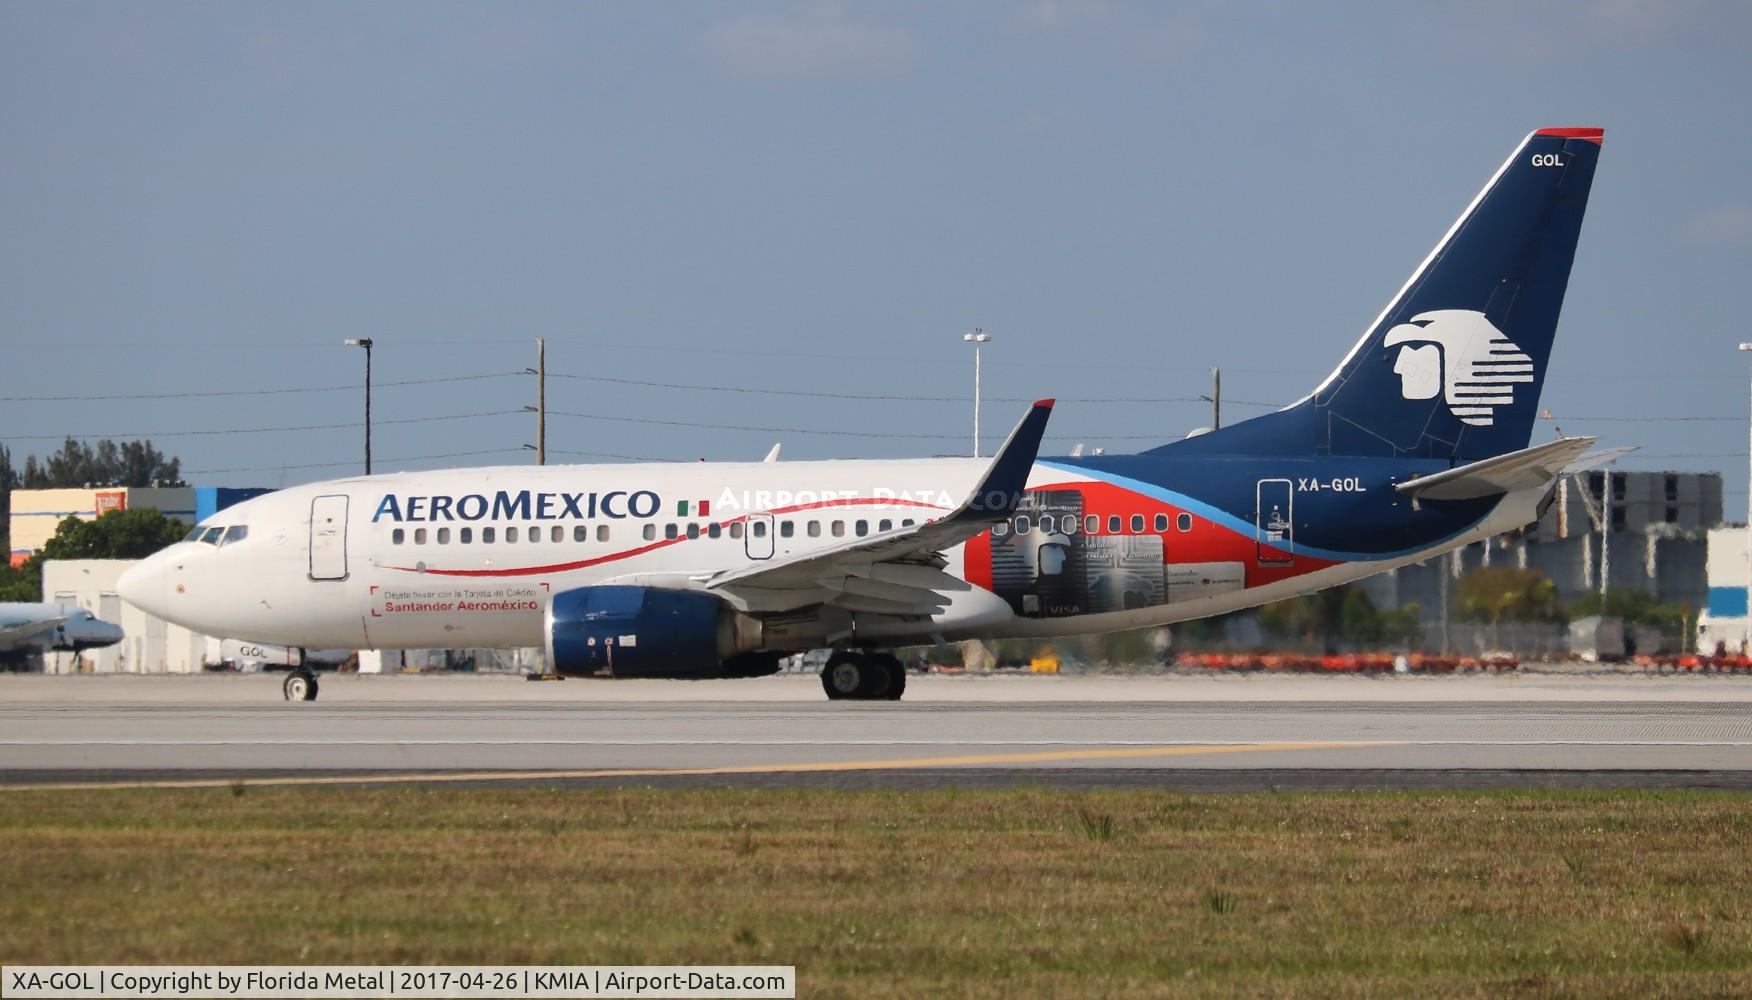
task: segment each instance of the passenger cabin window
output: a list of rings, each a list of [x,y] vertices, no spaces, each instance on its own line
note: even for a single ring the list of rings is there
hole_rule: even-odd
[[[700,529],[698,523],[689,523],[686,527],[686,534],[689,539],[697,539],[700,535]]]
[[[915,521],[910,518],[906,519],[903,519],[902,524],[903,527],[910,527],[914,525]]]
[[[991,529],[991,533],[993,537],[1000,538],[1006,537],[1010,531],[1010,526],[1008,522],[1000,522],[993,525]]]
[[[679,531],[677,525],[673,523],[669,523],[664,526],[664,536],[666,540],[673,540],[679,537]]]
[[[564,539],[564,529],[558,525],[553,525],[550,530],[550,541],[554,543],[561,543]]]
[[[780,523],[779,530],[781,536],[787,538],[793,537],[795,529],[795,523],[788,520]]]
[[[752,523],[751,528],[753,538],[763,538],[767,536],[767,525],[765,521],[757,520]]]
[[[1164,532],[1168,530],[1169,524],[1169,519],[1167,514],[1163,513],[1156,513],[1153,520],[1155,532]]]
[[[610,526],[606,524],[597,525],[596,534],[596,540],[600,542],[607,542],[610,538]]]
[[[532,544],[538,544],[541,540],[541,529],[537,526],[533,526],[527,529],[526,538]]]
[[[862,537],[868,534],[868,520],[860,519],[854,523],[854,531],[857,536]]]
[[[1179,531],[1184,532],[1189,532],[1192,528],[1192,516],[1188,513],[1182,512],[1177,515],[1176,520],[1176,526]]]
[[[1019,515],[1014,522],[1014,529],[1017,534],[1026,534],[1031,530],[1032,524],[1031,518],[1027,515]]]
[[[588,540],[588,527],[580,524],[573,527],[573,542],[584,542]]]
[[[1141,533],[1144,529],[1145,520],[1142,514],[1135,514],[1130,517],[1130,530],[1134,533]]]
[[[439,527],[436,532],[436,540],[438,544],[449,544],[451,531],[449,527]]]
[[[709,538],[714,539],[720,538],[722,533],[722,528],[719,523],[713,522],[707,526],[707,534]]]
[[[833,537],[843,537],[845,534],[845,523],[841,520],[834,520],[831,524],[831,533]]]
[[[642,538],[647,541],[655,540],[656,536],[656,525],[647,522],[642,529]]]
[[[878,530],[882,532],[886,532],[892,530],[893,522],[889,519],[882,519],[879,523]]]
[[[1095,534],[1099,532],[1100,524],[1100,518],[1096,515],[1086,515],[1084,519],[1084,533],[1089,534]]]
[[[423,545],[427,543],[427,529],[423,528],[417,528],[414,534],[414,543],[418,545]]]
[[[806,534],[810,537],[819,537],[821,534],[821,526],[819,521],[811,521],[807,522],[807,527]]]
[[[1111,534],[1119,534],[1121,531],[1121,518],[1117,515],[1109,515],[1107,519],[1107,531]]]
[[[481,540],[483,544],[490,544],[495,542],[496,530],[494,527],[488,526],[481,529]]]
[[[1064,534],[1073,535],[1078,532],[1079,520],[1075,515],[1065,515],[1061,520],[1061,529]]]
[[[516,543],[519,539],[519,529],[515,526],[506,526],[504,533],[504,538],[507,543]]]
[[[401,528],[395,528],[392,532],[392,544],[396,545],[400,545],[404,544],[405,538],[405,530]]]
[[[473,529],[465,526],[459,529],[459,542],[462,544],[471,544],[473,540]]]
[[[744,525],[740,522],[730,524],[730,537],[733,539],[742,539],[744,532]]]

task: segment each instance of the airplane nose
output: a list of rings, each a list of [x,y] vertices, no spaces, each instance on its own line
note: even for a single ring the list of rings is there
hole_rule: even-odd
[[[128,603],[156,617],[163,618],[166,607],[166,580],[161,561],[155,557],[149,557],[124,571],[117,581],[117,593]]]

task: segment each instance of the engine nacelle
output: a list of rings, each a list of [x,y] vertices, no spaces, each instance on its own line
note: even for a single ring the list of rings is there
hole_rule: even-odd
[[[614,585],[578,588],[556,594],[549,605],[546,630],[548,659],[554,671],[563,675],[687,679],[758,676],[778,672],[778,652],[760,652],[761,622],[739,612],[707,593]]]

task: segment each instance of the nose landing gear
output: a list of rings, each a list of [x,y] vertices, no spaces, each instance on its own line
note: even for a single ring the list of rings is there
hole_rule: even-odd
[[[313,701],[317,698],[319,686],[315,675],[307,669],[299,668],[288,674],[283,683],[283,694],[286,701]]]
[[[907,679],[906,671],[898,659],[890,653],[859,650],[839,650],[830,657],[821,674],[824,689],[829,700],[899,700],[904,692]]]

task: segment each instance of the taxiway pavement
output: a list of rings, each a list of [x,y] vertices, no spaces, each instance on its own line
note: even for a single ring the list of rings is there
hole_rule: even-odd
[[[738,682],[572,681],[534,685],[512,677],[325,676],[317,703],[284,703],[276,675],[184,677],[0,677],[0,784],[222,784],[238,778],[260,783],[345,784],[376,782],[910,786],[953,784],[1156,785],[1193,788],[1575,786],[1752,787],[1752,677],[1505,674],[1460,676],[914,677],[902,703],[827,703],[814,677],[785,676]]]

